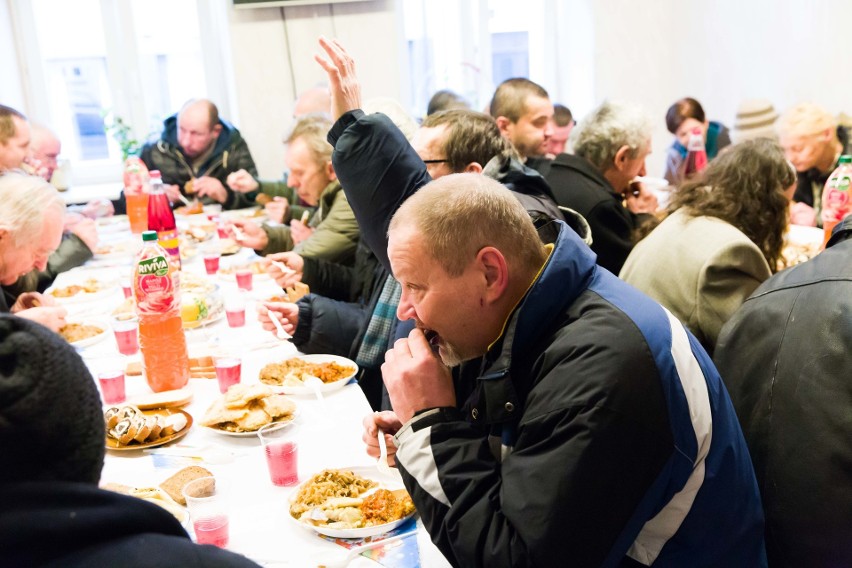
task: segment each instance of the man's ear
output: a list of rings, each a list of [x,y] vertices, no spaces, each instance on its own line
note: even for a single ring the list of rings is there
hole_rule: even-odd
[[[483,170],[483,166],[476,162],[472,162],[467,164],[461,173],[470,173],[481,174]]]
[[[481,249],[477,254],[477,260],[484,276],[485,286],[483,292],[483,300],[488,303],[493,303],[499,300],[504,294],[508,287],[509,279],[508,269],[505,257],[496,247],[486,246]]]
[[[626,163],[630,158],[631,151],[630,147],[626,145],[622,145],[617,151],[615,156],[613,165],[618,171],[622,171],[626,165]]]
[[[509,129],[512,123],[507,117],[501,116],[497,116],[495,121],[501,133],[505,135],[509,132]]]
[[[325,166],[325,172],[328,179],[334,182],[337,178],[332,161],[329,160]]]
[[[215,136],[218,137],[220,134],[223,128],[221,123],[217,123],[212,129]]]

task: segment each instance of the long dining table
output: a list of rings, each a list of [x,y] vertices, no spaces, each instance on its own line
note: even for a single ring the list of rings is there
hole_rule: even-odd
[[[228,487],[230,539],[227,549],[244,555],[265,566],[316,566],[323,556],[344,558],[349,548],[362,542],[323,537],[289,516],[289,502],[297,488],[273,486],[258,437],[229,435],[198,424],[210,406],[220,395],[216,378],[191,378],[182,391],[189,402],[181,406],[194,420],[186,435],[168,444],[137,450],[108,450],[100,483],[154,488],[183,467],[200,464]],[[241,383],[256,384],[262,366],[300,354],[292,343],[262,329],[256,317],[255,303],[281,293],[281,288],[265,274],[255,274],[251,292],[238,289],[233,275],[206,275],[202,258],[205,251],[218,247],[215,233],[209,239],[185,244],[182,273],[210,280],[222,300],[242,294],[246,303],[246,325],[232,329],[221,312],[199,327],[185,331],[189,357],[229,355],[242,359]],[[84,266],[60,274],[53,285],[54,289],[95,279],[103,288],[86,298],[61,300],[69,312],[68,321],[92,323],[105,329],[105,334],[77,348],[93,375],[140,361],[141,353],[129,356],[121,355],[110,327],[110,315],[124,300],[122,285],[130,282],[134,252],[141,244],[141,236],[131,234],[125,217],[111,217],[98,220],[100,239],[99,253]],[[362,418],[372,411],[355,381],[319,397],[312,393],[288,395],[297,408],[291,427],[298,443],[298,469],[300,483],[326,468],[358,468],[383,480],[374,460],[366,454],[362,439]],[[450,565],[431,542],[417,516],[397,529],[408,537],[355,557],[347,566],[441,567]],[[152,392],[142,375],[125,375],[126,405],[150,400]],[[233,255],[221,257],[221,269],[259,260],[252,250],[243,249]],[[193,222],[193,216],[177,220],[183,229]],[[192,536],[191,522],[183,523]],[[400,478],[391,481],[401,486]]]

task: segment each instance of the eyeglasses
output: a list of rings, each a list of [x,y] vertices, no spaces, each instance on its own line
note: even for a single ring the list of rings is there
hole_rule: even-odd
[[[432,160],[423,160],[424,164],[448,163],[450,161],[446,159],[434,159]]]

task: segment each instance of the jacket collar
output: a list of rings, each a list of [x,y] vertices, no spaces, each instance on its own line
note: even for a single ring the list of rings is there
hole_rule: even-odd
[[[560,166],[572,170],[589,179],[596,184],[605,188],[607,192],[615,196],[621,201],[621,195],[616,192],[610,183],[603,174],[603,173],[587,160],[579,156],[564,153],[559,155],[552,161],[552,166]]]
[[[552,328],[557,319],[562,317],[565,311],[588,286],[595,272],[596,256],[571,228],[561,221],[557,223],[559,229],[553,250],[539,275],[506,323],[503,334],[492,345],[482,362],[482,371],[479,376],[483,389],[488,421],[492,423],[507,422],[515,417],[514,410],[522,407],[524,396],[519,396],[519,385],[510,378],[513,358],[527,353],[539,341],[541,334]],[[522,392],[529,387],[520,387]]]

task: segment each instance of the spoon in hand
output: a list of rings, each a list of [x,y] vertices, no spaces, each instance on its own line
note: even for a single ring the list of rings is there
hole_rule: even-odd
[[[291,339],[289,338],[293,337],[285,331],[276,314],[273,314],[271,310],[267,308],[266,313],[276,328],[276,337],[281,340]]]
[[[394,476],[395,474],[388,462],[387,448],[384,431],[379,427],[377,436],[380,450],[380,454],[377,463],[377,468],[380,473],[390,476]]]

